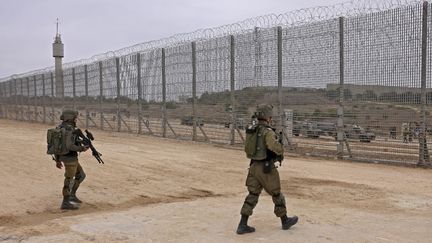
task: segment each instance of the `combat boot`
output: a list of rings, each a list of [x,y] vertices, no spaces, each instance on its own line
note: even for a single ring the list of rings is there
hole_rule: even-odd
[[[69,198],[64,198],[60,208],[63,210],[75,210],[79,209],[79,207],[71,202]]]
[[[238,233],[236,234],[242,234],[255,232],[255,228],[247,225],[248,217],[250,217],[246,215],[242,215],[241,218],[241,220],[239,224],[236,232]]]
[[[70,202],[77,203],[81,204],[83,202],[78,198],[77,197],[74,193],[74,195],[71,195],[69,199]]]
[[[282,229],[284,230],[288,230],[291,226],[295,225],[298,221],[298,217],[297,216],[289,217],[288,217],[285,215],[281,217]]]

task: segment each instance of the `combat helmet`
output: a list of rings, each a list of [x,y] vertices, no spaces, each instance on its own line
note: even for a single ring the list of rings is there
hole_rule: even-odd
[[[72,121],[76,118],[78,117],[78,111],[72,110],[64,110],[61,115],[60,118],[60,120],[65,121]]]
[[[255,115],[257,119],[265,119],[269,118],[273,116],[273,107],[272,105],[264,104],[259,104],[261,105],[257,105],[256,111]]]

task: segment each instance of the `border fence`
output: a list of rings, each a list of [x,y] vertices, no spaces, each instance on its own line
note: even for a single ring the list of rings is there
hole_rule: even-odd
[[[246,125],[250,123],[256,104],[270,103],[275,107],[274,123],[284,136],[285,145],[293,152],[316,156],[327,156],[353,160],[431,166],[428,147],[432,138],[431,108],[428,104],[432,101],[431,62],[431,3],[412,0],[395,0],[373,1],[366,0],[301,10],[281,15],[268,15],[212,29],[207,29],[141,44],[63,65],[64,97],[56,97],[55,76],[53,67],[0,79],[0,118],[53,124],[58,123],[60,112],[67,107],[79,110],[79,126],[104,130],[133,133],[188,140],[237,145],[244,143]]]

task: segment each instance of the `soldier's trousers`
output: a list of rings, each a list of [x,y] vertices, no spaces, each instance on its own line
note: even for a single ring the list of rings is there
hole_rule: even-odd
[[[249,193],[246,198],[243,205],[241,210],[241,214],[249,216],[253,214],[253,210],[258,202],[259,196],[263,189],[272,196],[272,198],[274,205],[274,212],[277,217],[281,217],[287,213],[286,208],[285,198],[281,192],[281,188],[279,174],[277,168],[273,167],[270,173],[263,173],[263,163],[259,163],[255,162],[250,166],[248,175],[246,181],[246,185],[248,189]]]
[[[64,180],[64,184],[63,188],[62,193],[64,197],[68,197],[75,194],[81,182],[85,179],[86,175],[78,161],[79,160],[76,160],[72,161],[64,162],[65,169]]]

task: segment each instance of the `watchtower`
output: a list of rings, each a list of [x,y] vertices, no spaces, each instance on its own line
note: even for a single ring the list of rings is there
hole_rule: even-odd
[[[57,18],[56,29],[56,35],[54,39],[53,48],[53,56],[55,59],[55,71],[56,97],[59,98],[63,98],[64,96],[64,85],[63,74],[62,63],[62,59],[64,56],[64,46],[61,40],[61,36],[59,33],[58,28],[59,24]]]

